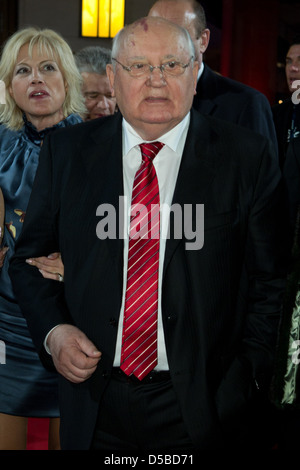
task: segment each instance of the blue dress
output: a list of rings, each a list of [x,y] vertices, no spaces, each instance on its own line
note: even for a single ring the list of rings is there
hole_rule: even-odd
[[[5,203],[5,225],[3,245],[9,247],[3,267],[0,271],[0,345],[1,349],[0,360],[0,412],[12,415],[32,417],[59,417],[58,403],[57,378],[56,373],[47,371],[41,363],[32,341],[24,318],[14,295],[11,282],[8,273],[8,267],[10,259],[14,253],[15,243],[21,231],[39,159],[41,145],[46,135],[55,129],[73,125],[82,121],[78,115],[71,115],[53,127],[38,132],[35,127],[24,118],[24,126],[21,130],[16,132],[8,130],[5,126],[0,125],[0,185],[2,189]]]

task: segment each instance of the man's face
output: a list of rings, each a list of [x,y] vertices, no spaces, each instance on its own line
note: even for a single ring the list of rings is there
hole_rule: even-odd
[[[286,59],[286,74],[287,82],[290,92],[293,93],[296,89],[300,87],[300,83],[296,85],[295,80],[300,81],[300,44],[298,44],[291,46],[287,54]]]
[[[196,27],[196,16],[190,3],[186,2],[168,1],[169,2],[158,2],[153,5],[148,14],[151,17],[162,17],[186,29],[189,33],[194,44],[196,57],[196,60],[201,64],[203,55],[208,45],[210,36],[210,32],[208,29],[204,29],[200,35]]]
[[[142,77],[137,78],[132,76],[117,62],[115,72],[110,64],[107,68],[108,74],[113,91],[116,97],[118,106],[125,119],[134,127],[141,137],[150,140],[157,138],[177,125],[191,109],[196,84],[198,64],[191,63],[180,76],[170,76],[156,68]],[[191,59],[191,52],[185,37],[181,34],[176,26],[157,18],[147,18],[132,27],[123,41],[122,46],[116,59],[125,66],[130,66],[140,64],[149,64],[153,66],[157,66],[174,60],[187,65]]]
[[[116,101],[112,96],[109,82],[106,74],[101,75],[97,73],[82,72],[83,82],[82,90],[85,100],[86,107],[88,111],[87,119],[93,119],[109,115],[115,113]]]

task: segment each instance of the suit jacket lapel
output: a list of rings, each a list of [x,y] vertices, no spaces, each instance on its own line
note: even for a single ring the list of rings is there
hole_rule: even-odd
[[[119,114],[99,123],[99,127],[91,133],[90,140],[90,144],[82,151],[83,155],[84,169],[88,183],[90,187],[93,200],[96,209],[101,204],[106,204],[115,209],[116,219],[116,238],[108,238],[104,240],[111,254],[112,259],[117,260],[118,268],[122,268],[123,254],[123,240],[119,236],[119,198],[124,194],[123,185],[122,154],[122,119]]]
[[[184,204],[192,204],[195,210],[195,204],[204,204],[207,192],[215,175],[217,168],[215,164],[216,160],[216,155],[219,151],[218,137],[207,120],[192,109],[191,114],[191,121],[183,154],[173,198],[172,205],[179,204],[184,212]],[[164,267],[164,273],[166,270],[169,262],[177,246],[183,241],[175,238],[171,235],[169,240],[167,240]]]

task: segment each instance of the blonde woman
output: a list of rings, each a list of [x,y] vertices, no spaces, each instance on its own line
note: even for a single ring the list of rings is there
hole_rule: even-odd
[[[0,273],[0,340],[5,343],[6,361],[0,367],[0,449],[17,450],[25,449],[27,444],[27,417],[50,417],[49,440],[49,449],[59,449],[59,416],[57,396],[57,378],[55,372],[46,370],[41,363],[32,341],[21,311],[15,298],[8,272],[9,261],[14,253],[15,243],[21,231],[39,159],[40,149],[46,136],[56,130],[82,122],[82,116],[86,111],[81,91],[81,76],[76,66],[71,49],[62,37],[56,31],[31,27],[18,31],[9,38],[3,50],[0,66],[0,79],[4,82],[6,89],[6,104],[0,106],[0,186],[3,192],[5,205],[5,227],[1,253],[4,260]]]

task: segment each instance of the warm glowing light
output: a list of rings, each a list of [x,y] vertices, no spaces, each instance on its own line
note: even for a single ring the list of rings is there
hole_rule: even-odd
[[[82,0],[82,36],[97,37],[98,33],[97,23],[98,13],[98,0]]]
[[[117,34],[119,30],[123,28],[124,24],[124,16],[125,4],[125,0],[111,0],[111,8],[110,29],[110,36],[113,37]]]
[[[124,25],[125,0],[82,0],[82,36],[95,37],[114,37]]]

